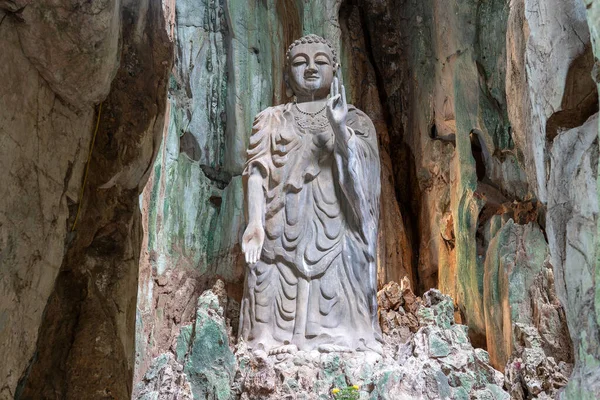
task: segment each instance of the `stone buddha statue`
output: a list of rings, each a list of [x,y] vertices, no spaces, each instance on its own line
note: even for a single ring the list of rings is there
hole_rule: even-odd
[[[257,115],[254,123],[244,173],[248,224],[242,239],[242,248],[248,265],[241,313],[240,334],[253,351],[264,351],[271,355],[316,350],[322,352],[381,351],[381,332],[377,321],[376,284],[376,257],[380,186],[380,164],[376,134],[372,121],[366,114],[346,102],[345,89],[336,76],[339,66],[335,49],[327,40],[312,34],[295,41],[288,49],[285,76],[288,94],[294,96],[294,102],[268,108]]]

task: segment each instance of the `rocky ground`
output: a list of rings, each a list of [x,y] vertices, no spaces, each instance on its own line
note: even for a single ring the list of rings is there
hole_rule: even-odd
[[[134,398],[147,400],[224,399],[341,399],[340,393],[334,394],[334,388],[344,389],[358,399],[470,399],[551,398],[566,382],[570,366],[564,363],[555,363],[542,352],[538,332],[524,325],[518,326],[518,350],[509,363],[506,377],[490,365],[488,352],[472,347],[466,326],[455,323],[453,299],[436,290],[427,291],[422,298],[416,297],[405,282],[400,285],[393,282],[385,286],[378,294],[381,327],[384,334],[384,356],[371,353],[337,353],[299,352],[289,355],[269,356],[252,354],[243,341],[235,343],[233,330],[226,314],[236,315],[232,300],[227,298],[223,284],[218,282],[212,289],[205,292],[199,297],[195,323],[184,327],[171,352],[156,357],[140,383],[134,388]]]

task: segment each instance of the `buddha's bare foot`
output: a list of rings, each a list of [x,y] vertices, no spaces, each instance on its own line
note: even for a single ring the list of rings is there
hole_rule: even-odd
[[[291,354],[295,354],[298,350],[297,346],[292,344],[287,344],[289,345],[284,345],[272,348],[273,349],[269,350],[269,355]]]
[[[341,352],[343,353],[348,352],[352,352],[354,351],[350,348],[345,346],[336,345],[332,344],[323,344],[318,346],[318,351],[322,353],[326,353]]]

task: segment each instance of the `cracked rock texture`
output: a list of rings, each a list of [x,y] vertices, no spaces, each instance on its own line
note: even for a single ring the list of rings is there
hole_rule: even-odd
[[[533,326],[515,323],[516,349],[506,367],[505,386],[513,399],[519,400],[532,398],[539,399],[555,399],[559,390],[565,386],[572,371],[572,365],[555,359],[545,351],[542,337],[538,334],[538,330]]]

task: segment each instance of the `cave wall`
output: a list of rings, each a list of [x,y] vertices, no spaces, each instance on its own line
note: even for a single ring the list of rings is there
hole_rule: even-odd
[[[134,333],[139,251],[142,237],[138,197],[144,185],[160,142],[164,117],[167,72],[172,66],[172,48],[168,33],[169,4],[149,1],[105,1],[84,3],[61,1],[18,1],[0,2],[0,68],[4,82],[0,89],[0,158],[4,171],[0,219],[0,383],[0,398],[130,398],[134,358]],[[84,173],[97,120],[98,126],[86,180]]]
[[[58,24],[66,28],[67,13],[43,4],[16,3],[0,5],[0,69],[4,82],[0,87],[0,162],[4,171],[2,183],[2,211],[0,215],[0,286],[0,357],[3,361],[0,365],[0,398],[13,398],[20,378],[34,355],[44,308],[52,291],[63,260],[68,233],[69,206],[77,201],[90,142],[94,116],[94,105],[106,97],[118,65],[118,36],[111,35],[110,30],[119,30],[121,21],[115,4],[108,4],[98,11],[98,19],[90,18],[90,9],[82,9],[74,15],[80,22],[63,33],[73,35],[69,43],[53,39],[60,35]],[[89,30],[84,36],[78,31],[84,23]]]
[[[591,319],[596,283],[594,276],[597,204],[597,126],[598,96],[592,78],[594,67],[585,9],[590,20],[594,4],[580,1],[537,2],[533,1],[470,1],[457,2],[373,1],[364,8],[371,37],[395,39],[373,41],[374,64],[382,73],[391,120],[392,142],[401,143],[398,153],[408,152],[414,160],[414,178],[406,193],[419,199],[414,208],[419,240],[418,281],[426,287],[437,284],[441,290],[452,295],[474,342],[488,347],[492,363],[501,370],[513,348],[513,325],[517,322],[531,324],[540,332],[547,355],[570,362],[569,330],[574,347],[576,366],[573,382],[564,393],[571,398],[593,398],[598,392],[592,384],[597,368],[597,324]],[[405,165],[394,164],[398,175],[406,176]],[[408,158],[392,154],[392,160]],[[588,306],[586,317],[580,312]]]
[[[589,287],[591,267],[574,269],[572,282],[564,282],[565,270],[582,261],[564,256],[568,222],[583,212],[586,228],[571,228],[587,239],[584,259],[595,253],[595,183],[596,169],[595,114],[598,108],[597,93],[591,78],[593,60],[585,5],[579,0],[549,2],[493,0],[479,1],[401,0],[257,2],[242,6],[236,1],[206,1],[197,3],[177,2],[177,58],[169,93],[170,116],[162,147],[142,199],[149,235],[143,247],[139,301],[137,381],[153,357],[175,348],[180,328],[193,322],[196,297],[218,277],[225,279],[230,297],[240,299],[244,266],[238,243],[245,223],[240,175],[253,116],[264,107],[286,101],[281,81],[285,47],[295,38],[308,31],[326,36],[340,49],[343,77],[351,102],[367,112],[377,128],[382,158],[382,209],[378,270],[379,284],[407,277],[418,293],[435,286],[456,299],[456,318],[469,326],[472,342],[489,350],[493,366],[502,370],[514,350],[513,324],[531,324],[540,334],[546,354],[568,363],[573,362],[572,340],[578,366],[583,358],[577,354],[579,343],[594,343],[570,333],[579,329],[581,316],[575,309],[585,303],[575,288]],[[564,168],[574,153],[562,151],[585,130],[588,140],[572,162],[583,168]],[[575,183],[567,191],[555,189],[571,179]],[[573,192],[568,210],[557,210]],[[583,211],[574,204],[586,204]]]
[[[551,173],[549,188],[555,210],[553,214],[556,246],[552,246],[554,261],[562,277],[557,287],[567,311],[577,362],[564,398],[575,398],[590,399],[600,397],[600,277],[598,201],[600,195],[598,183],[598,116],[589,119],[582,125],[560,133],[554,141],[560,141],[552,151],[552,161],[560,167],[556,173]],[[596,86],[596,90],[600,90],[600,78],[598,74],[598,62],[600,55],[600,2],[593,0],[584,0],[593,57],[588,56],[587,66],[592,65],[591,76]]]
[[[594,398],[598,396],[600,302],[598,248],[598,132],[597,65],[600,6],[596,0],[467,0],[337,0],[244,2],[237,0],[140,2],[103,0],[95,3],[0,1],[0,70],[5,80],[0,89],[0,162],[5,169],[0,216],[0,398],[64,398],[129,397],[134,370],[136,382],[156,355],[175,351],[180,331],[194,324],[197,296],[217,278],[224,278],[230,298],[240,299],[244,267],[238,244],[244,224],[241,172],[252,119],[262,108],[287,101],[282,80],[285,47],[295,38],[310,31],[327,37],[338,47],[349,100],[369,114],[377,129],[382,159],[382,205],[378,268],[379,284],[406,277],[418,293],[436,286],[456,300],[456,318],[469,326],[473,344],[488,348],[492,364],[501,369],[514,349],[514,323],[531,325],[538,331],[546,354],[576,365],[564,398]],[[97,116],[99,123],[83,195],[84,173]],[[176,40],[173,70],[171,40]]]

